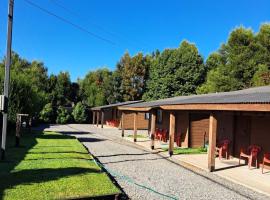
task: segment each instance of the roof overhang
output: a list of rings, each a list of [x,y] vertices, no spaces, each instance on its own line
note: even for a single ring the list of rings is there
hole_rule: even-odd
[[[203,110],[222,111],[253,111],[266,112],[270,112],[270,104],[266,104],[268,103],[264,104],[191,104],[165,105],[161,105],[160,108],[166,110]]]
[[[149,111],[153,108],[151,107],[132,107],[122,106],[118,106],[118,110],[125,111],[136,111],[140,112],[138,111],[145,112]]]

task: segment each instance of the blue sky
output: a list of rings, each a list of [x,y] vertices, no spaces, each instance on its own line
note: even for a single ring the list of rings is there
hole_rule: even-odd
[[[179,46],[180,42],[185,39],[196,44],[205,59],[212,52],[218,49],[221,43],[225,42],[230,32],[236,27],[241,25],[251,28],[257,32],[261,23],[270,21],[270,1],[264,0],[251,1],[247,0],[224,0],[220,1],[214,0],[209,1],[189,0],[78,0],[30,0],[40,6],[83,27],[89,31],[113,42],[113,45],[98,39],[67,24],[29,5],[23,0],[15,0],[13,43],[13,49],[26,59],[43,61],[48,69],[49,73],[58,73],[62,71],[69,71],[74,82],[79,77],[83,77],[88,71],[103,67],[107,67],[112,70],[126,50],[133,55],[139,52],[149,53],[157,49],[172,48]],[[8,0],[0,0],[0,54],[2,58],[6,48],[7,4]],[[60,5],[68,9],[63,9]]]

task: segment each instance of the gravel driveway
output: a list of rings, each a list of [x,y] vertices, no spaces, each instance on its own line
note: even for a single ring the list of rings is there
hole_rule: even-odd
[[[48,130],[71,133],[75,135],[89,150],[105,167],[113,176],[128,196],[132,199],[140,199],[146,200],[155,199],[153,200],[161,199],[266,199],[267,197],[236,184],[230,182],[210,173],[204,172],[196,173],[180,166],[171,161],[169,158],[165,158],[157,154],[152,154],[150,151],[143,149],[132,143],[121,139],[120,132],[116,129],[102,129],[89,125],[56,125],[46,129]]]

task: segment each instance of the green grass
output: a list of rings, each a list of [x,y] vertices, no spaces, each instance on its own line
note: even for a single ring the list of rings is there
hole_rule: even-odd
[[[148,138],[148,136],[139,134],[137,134],[137,138]],[[135,137],[133,135],[128,135],[127,137],[131,138]]]
[[[56,133],[46,133],[40,133],[24,134],[21,141],[21,147],[17,148],[14,147],[14,139],[9,137],[9,147],[6,156],[6,161],[0,162],[0,193],[1,199],[70,199],[88,197],[120,193],[119,189],[113,184],[105,172],[103,172],[86,150],[74,137],[63,135]]]
[[[207,149],[205,148],[174,148],[174,152],[173,150],[174,155],[183,154],[205,154],[207,153]],[[168,148],[164,148],[163,150],[168,151]]]

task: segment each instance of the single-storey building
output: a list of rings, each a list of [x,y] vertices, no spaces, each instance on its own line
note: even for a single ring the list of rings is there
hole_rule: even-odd
[[[154,135],[157,128],[167,130],[167,138],[169,141],[169,152],[172,156],[175,141],[180,147],[208,147],[208,169],[212,172],[215,168],[215,159],[216,147],[219,142],[226,139],[230,141],[229,150],[231,155],[235,157],[239,157],[241,148],[247,149],[249,145],[256,145],[261,147],[261,151],[258,158],[259,163],[262,163],[263,152],[270,152],[270,86],[263,87],[259,87],[230,92],[215,93],[199,95],[183,96],[148,102],[144,102],[128,105],[119,106],[118,109],[122,111],[135,113],[134,116],[140,112],[151,112],[151,148],[154,149]],[[134,141],[138,130],[134,126]],[[134,122],[135,125],[139,123]]]
[[[107,105],[95,107],[91,108],[93,119],[92,123],[97,125],[97,127],[100,123],[102,129],[104,124],[106,124],[112,126],[126,129],[126,130],[135,128],[134,127],[134,115],[133,113],[128,111],[124,111],[122,112],[118,110],[118,106],[131,105],[131,104],[143,102],[144,101],[126,101],[128,102],[124,102]],[[147,130],[149,126],[149,114],[148,114],[144,112],[140,112],[138,116],[138,120],[139,124],[138,129],[145,129]]]

